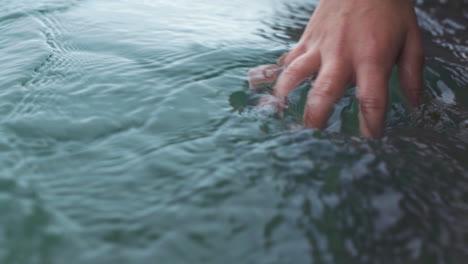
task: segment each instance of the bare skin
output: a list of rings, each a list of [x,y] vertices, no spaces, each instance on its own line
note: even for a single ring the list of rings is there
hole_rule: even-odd
[[[319,73],[308,95],[304,117],[304,125],[313,128],[324,128],[335,103],[343,96],[346,86],[350,83],[357,83],[356,96],[359,102],[359,116],[361,133],[367,137],[378,137],[382,135],[388,100],[388,82],[393,66],[397,64],[401,89],[412,106],[417,106],[421,98],[422,86],[422,75],[424,60],[423,48],[415,13],[410,0],[321,0],[297,46],[279,59],[278,65],[286,67],[277,80],[272,94],[278,98],[284,98],[304,80]],[[267,78],[271,79],[274,71],[264,65],[262,71]],[[251,71],[250,76],[257,71]]]

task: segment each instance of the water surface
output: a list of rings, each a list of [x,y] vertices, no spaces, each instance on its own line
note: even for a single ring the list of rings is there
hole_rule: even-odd
[[[315,5],[304,1],[233,0],[229,1],[147,0],[136,1],[76,0],[7,0],[0,6],[0,264],[107,263],[461,263],[468,257],[468,49],[467,28],[468,10],[462,1],[444,4],[421,1],[417,8],[427,51],[424,104],[415,116],[406,112],[394,75],[391,81],[391,98],[385,139],[368,140],[358,137],[355,99],[352,87],[338,104],[326,130],[318,131],[301,128],[301,89],[291,96],[292,109],[284,119],[259,114],[254,107],[256,97],[248,91],[246,76],[248,68],[272,62],[295,44]]]

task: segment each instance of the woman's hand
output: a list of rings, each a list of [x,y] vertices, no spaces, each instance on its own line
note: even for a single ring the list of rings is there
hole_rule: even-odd
[[[422,74],[424,59],[423,48],[416,17],[410,0],[321,0],[297,46],[278,60],[278,67],[286,67],[278,78],[272,94],[279,98],[284,98],[302,82],[312,75],[318,74],[308,95],[304,117],[304,124],[309,127],[320,128],[325,125],[334,105],[343,95],[347,84],[352,82],[357,84],[356,96],[359,102],[359,116],[361,133],[367,137],[381,137],[386,113],[388,97],[388,82],[393,66],[397,63],[401,89],[411,105],[416,106],[420,100],[422,88]]]

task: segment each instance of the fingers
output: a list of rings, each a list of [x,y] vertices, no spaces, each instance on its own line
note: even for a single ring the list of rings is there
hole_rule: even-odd
[[[258,111],[263,114],[268,115],[272,115],[277,114],[281,117],[285,116],[284,115],[284,110],[286,109],[287,105],[285,98],[279,98],[269,94],[266,94],[261,96],[257,106]]]
[[[287,66],[292,63],[295,59],[305,53],[306,51],[304,47],[305,46],[300,45],[295,48],[288,52],[287,52],[280,57],[277,61],[277,65],[281,66],[279,67]]]
[[[363,136],[370,137],[381,137],[387,108],[388,94],[388,84],[389,72],[387,68],[371,64],[365,64],[360,67],[356,73],[357,85],[357,98],[359,102],[359,113],[360,129]]]
[[[281,70],[277,65],[271,64],[261,65],[256,67],[249,70],[248,75],[249,88],[255,92],[257,92],[262,89],[270,86],[276,79]]]
[[[422,94],[422,79],[424,63],[424,55],[422,42],[419,35],[419,32],[410,32],[406,41],[398,62],[398,70],[400,86],[403,93],[412,107],[417,107],[420,102]]]
[[[313,128],[322,128],[326,122],[332,110],[335,103],[341,98],[350,79],[351,75],[350,70],[341,63],[328,63],[322,67],[318,76],[318,77],[313,84],[312,88],[309,92],[304,114],[304,125]]]
[[[249,88],[255,92],[257,92],[264,88],[268,87],[277,80],[278,76],[284,68],[282,67],[286,66],[286,67],[293,63],[294,64],[293,69],[288,71],[290,72],[294,70],[294,67],[299,68],[307,68],[306,65],[311,62],[300,60],[303,62],[296,63],[295,59],[304,54],[305,50],[301,47],[303,46],[299,46],[294,49],[284,54],[277,60],[277,64],[271,64],[261,65],[256,67],[249,70],[248,75]],[[305,59],[315,60],[316,59],[309,55]],[[314,73],[310,73],[307,77],[312,75]]]
[[[295,88],[308,78],[318,71],[320,64],[320,53],[308,53],[302,55],[297,58],[291,63],[288,66],[282,73],[279,77],[274,87],[273,94],[278,97],[285,97]]]

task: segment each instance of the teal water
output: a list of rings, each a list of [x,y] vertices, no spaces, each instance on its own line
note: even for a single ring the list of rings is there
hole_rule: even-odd
[[[314,6],[306,1],[234,0],[229,1],[149,0],[134,1],[78,0],[3,0],[0,9],[0,264],[111,263],[385,263],[464,263],[468,255],[468,66],[467,7],[461,1],[444,5],[420,2],[417,9],[427,51],[424,104],[415,116],[406,112],[393,75],[386,137],[377,141],[358,137],[355,101],[352,88],[338,104],[326,130],[318,131],[301,128],[301,89],[291,96],[292,109],[284,119],[263,115],[255,109],[256,96],[248,91],[247,72],[249,68],[272,62],[284,52],[294,46]]]

